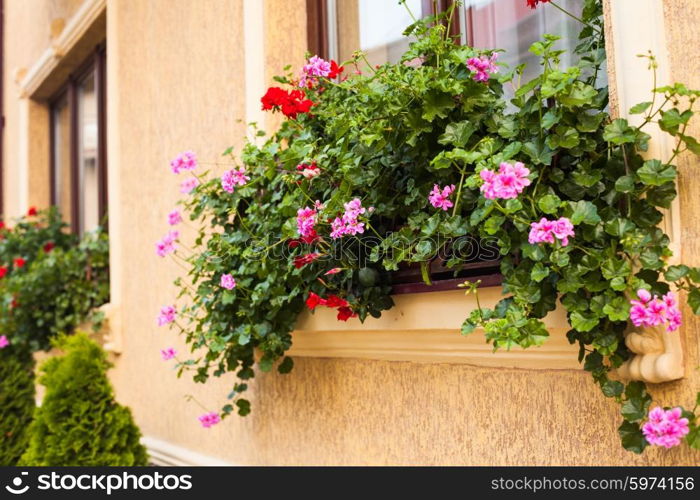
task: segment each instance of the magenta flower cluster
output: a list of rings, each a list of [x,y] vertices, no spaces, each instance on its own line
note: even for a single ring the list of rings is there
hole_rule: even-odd
[[[160,353],[163,360],[166,361],[173,359],[176,356],[177,352],[174,348],[170,347],[165,349],[161,349]]]
[[[168,224],[172,226],[176,225],[182,222],[183,219],[179,210],[172,210],[168,215]]]
[[[183,194],[189,194],[193,190],[199,185],[199,180],[195,177],[191,177],[184,180],[180,185],[180,192]]]
[[[210,412],[202,415],[198,417],[198,419],[204,428],[209,428],[219,423],[221,420],[220,416],[214,412]]]
[[[531,181],[527,178],[531,171],[522,164],[524,163],[518,162],[511,164],[506,162],[502,162],[497,173],[487,169],[480,171],[480,177],[484,182],[480,189],[486,199],[511,199],[516,198],[522,192],[525,187],[530,185]]]
[[[220,286],[228,290],[231,290],[235,288],[237,284],[236,285],[236,281],[234,278],[231,274],[223,274],[220,279]]]
[[[545,218],[541,218],[540,222],[531,223],[531,228],[528,240],[530,244],[545,243],[554,243],[556,239],[560,240],[562,246],[567,246],[569,242],[569,237],[575,236],[574,227],[570,220],[564,216],[556,220],[549,220]]]
[[[359,221],[359,217],[368,211],[362,206],[360,198],[356,198],[344,204],[345,211],[342,217],[336,217],[331,224],[331,238],[336,239],[340,238],[346,235],[355,235],[359,233],[364,233],[365,224]]]
[[[630,319],[635,326],[653,327],[666,323],[666,331],[671,332],[677,330],[682,324],[681,314],[676,296],[673,292],[669,292],[660,298],[656,295],[652,296],[650,292],[644,289],[638,289],[637,294],[639,300],[631,300]]]
[[[233,193],[235,186],[242,186],[246,184],[250,179],[250,177],[246,175],[246,170],[242,167],[238,169],[234,169],[227,171],[222,175],[221,179],[221,183],[222,187],[225,191],[229,193]]]
[[[327,77],[331,72],[331,63],[315,55],[309,59],[307,64],[303,66],[299,85],[301,87],[307,87],[310,83],[315,84],[317,77]]]
[[[315,225],[317,221],[317,216],[318,214],[316,210],[308,207],[298,209],[297,214],[297,229],[301,237],[306,238],[312,238],[315,234]]]
[[[682,412],[681,408],[677,407],[672,409],[666,410],[660,407],[656,407],[648,413],[648,420],[642,427],[642,431],[647,441],[652,445],[670,448],[679,445],[684,437],[689,433],[689,422],[687,418],[681,418]]]
[[[2,335],[1,337],[0,335],[0,349],[4,348],[10,345],[10,343],[6,335]]]
[[[474,73],[472,77],[475,81],[484,82],[488,81],[491,74],[499,72],[495,63],[498,57],[498,53],[493,52],[490,57],[483,55],[479,57],[473,57],[469,59],[466,64],[468,69]]]
[[[195,169],[198,164],[197,160],[196,155],[193,151],[186,151],[177,155],[170,163],[171,169],[173,173],[178,174],[182,171],[191,171]]]
[[[176,319],[177,313],[176,309],[174,305],[168,305],[162,307],[159,315],[157,319],[158,326],[163,326],[167,324],[173,323]]]
[[[179,237],[179,231],[171,230],[159,241],[156,244],[156,254],[161,257],[165,257],[167,255],[176,251],[177,247],[176,242]]]
[[[430,193],[429,197],[429,201],[433,207],[442,209],[446,211],[450,208],[453,207],[453,203],[449,200],[449,196],[454,192],[455,188],[454,184],[447,186],[441,189],[439,185],[435,184],[433,189]]]

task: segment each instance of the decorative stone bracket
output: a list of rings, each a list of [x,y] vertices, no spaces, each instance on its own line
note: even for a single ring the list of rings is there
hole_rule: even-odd
[[[679,330],[672,332],[667,332],[663,326],[651,328],[645,328],[642,332],[634,329],[627,334],[625,341],[626,345],[634,354],[631,359],[625,362],[617,371],[623,379],[636,380],[653,383],[666,382],[683,378],[684,374],[683,353]]]

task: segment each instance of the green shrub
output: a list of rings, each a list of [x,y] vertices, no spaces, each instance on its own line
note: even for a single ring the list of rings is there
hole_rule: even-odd
[[[27,431],[31,421],[35,406],[34,374],[33,373],[34,363],[33,359],[29,353],[18,352],[11,348],[0,349],[0,466],[11,466],[16,465],[28,445],[29,435]]]
[[[60,336],[54,342],[55,346],[64,351],[63,355],[51,358],[42,365],[39,381],[47,388],[42,406],[36,409],[34,421],[31,425],[29,447],[22,459],[22,464],[30,466],[140,466],[148,464],[146,451],[139,441],[141,434],[134,422],[129,409],[115,402],[113,389],[105,373],[110,365],[103,350],[83,332],[70,336]]]

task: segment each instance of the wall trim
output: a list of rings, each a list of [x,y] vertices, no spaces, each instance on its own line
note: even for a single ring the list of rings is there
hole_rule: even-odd
[[[146,436],[141,438],[141,443],[146,447],[148,452],[150,463],[159,466],[231,466],[236,465],[221,460],[192,451],[188,449],[154,437]]]
[[[460,334],[462,321],[476,305],[473,295],[467,296],[460,290],[394,296],[395,307],[382,313],[382,318],[367,318],[363,324],[357,319],[350,319],[347,323],[336,320],[336,311],[320,307],[312,315],[307,311],[303,312],[292,335],[293,344],[289,352],[290,356],[325,358],[355,358],[380,360],[462,364],[487,367],[557,370],[566,369],[579,370],[583,367],[578,361],[578,345],[570,345],[565,335],[569,328],[564,310],[560,307],[545,318],[550,336],[543,346],[526,349],[517,348],[493,352],[492,346],[486,342],[483,330],[479,329],[466,336]],[[482,307],[492,308],[502,297],[502,287],[485,287],[478,292]]]
[[[98,20],[106,11],[107,0],[84,0],[84,2],[70,19],[57,37],[51,42],[51,46],[45,50],[35,63],[27,71],[19,83],[21,97],[46,97],[41,90],[44,85],[58,69],[62,62],[80,42],[85,40],[86,36]]]

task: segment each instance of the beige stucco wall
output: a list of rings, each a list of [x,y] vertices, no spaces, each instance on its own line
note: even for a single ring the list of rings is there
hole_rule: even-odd
[[[297,358],[294,371],[286,376],[271,374],[257,377],[249,394],[254,412],[246,418],[233,417],[209,430],[199,427],[197,417],[203,410],[183,397],[190,393],[211,410],[219,408],[235,379],[231,376],[202,385],[176,378],[171,364],[160,361],[158,350],[171,344],[184,352],[170,331],[155,327],[158,308],[174,300],[172,281],[182,270],[174,263],[154,256],[154,241],[167,231],[165,216],[179,198],[178,179],[169,172],[168,160],[182,149],[194,149],[205,164],[220,161],[220,152],[230,145],[241,145],[245,129],[237,120],[245,118],[243,50],[261,50],[244,44],[242,0],[108,0],[108,147],[110,175],[110,219],[113,298],[122,351],[111,374],[120,401],[131,406],[144,434],[236,464],[565,464],[606,465],[629,464],[698,464],[700,455],[685,448],[669,451],[651,450],[641,457],[622,451],[617,435],[618,405],[602,397],[588,374],[578,370],[536,370],[474,367],[470,365],[346,359]],[[305,1],[265,0],[264,54],[267,80],[287,63],[298,65],[305,47]],[[673,76],[697,88],[700,33],[691,28],[700,8],[693,0],[664,1]],[[33,15],[17,8],[22,0],[6,0],[10,18],[28,30],[21,33],[35,49],[19,51],[19,32],[8,33],[8,67],[28,65],[46,44],[46,21],[39,0]],[[686,309],[684,332],[687,379],[652,389],[660,403],[689,403],[699,385],[698,320]],[[697,227],[686,223],[700,218],[700,206],[692,194],[698,190],[697,158],[684,157],[681,161],[682,249],[685,262],[700,265]],[[6,89],[6,166],[18,153],[13,145],[19,134],[13,119],[11,87]],[[17,210],[16,174],[6,167],[8,211]],[[454,316],[465,316],[464,303],[455,301]]]

